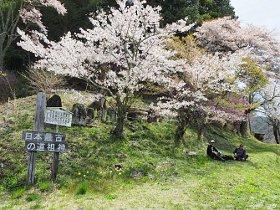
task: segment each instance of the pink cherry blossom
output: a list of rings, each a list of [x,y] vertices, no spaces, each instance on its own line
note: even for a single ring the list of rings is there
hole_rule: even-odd
[[[216,51],[225,52],[233,52],[240,49],[245,48],[251,48],[252,52],[251,57],[255,59],[259,62],[259,64],[267,69],[275,72],[280,73],[280,45],[279,41],[274,38],[271,33],[273,33],[263,28],[258,27],[251,25],[241,25],[239,21],[235,19],[231,19],[230,17],[226,17],[203,23],[203,25],[197,29],[195,36],[198,40],[200,44],[211,52],[218,52]]]

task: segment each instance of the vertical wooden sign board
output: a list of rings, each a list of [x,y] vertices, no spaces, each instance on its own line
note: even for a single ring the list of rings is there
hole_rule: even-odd
[[[40,91],[37,95],[36,106],[35,125],[35,131],[42,132],[44,131],[44,114],[46,106],[46,97],[45,93],[41,92]],[[29,152],[28,169],[28,183],[29,185],[33,185],[35,182],[35,163],[36,153],[35,151],[31,151]]]

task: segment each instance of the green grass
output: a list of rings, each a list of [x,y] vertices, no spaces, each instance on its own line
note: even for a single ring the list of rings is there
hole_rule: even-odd
[[[122,141],[110,138],[109,132],[113,125],[100,123],[91,128],[82,127],[63,128],[59,131],[66,133],[70,150],[66,153],[61,155],[57,182],[53,183],[49,180],[50,174],[51,154],[43,153],[37,154],[36,167],[36,186],[26,188],[27,154],[24,150],[24,143],[21,139],[21,132],[33,128],[34,97],[30,98],[17,100],[12,104],[6,104],[0,108],[2,119],[0,117],[0,163],[4,163],[4,167],[0,169],[0,209],[109,209],[148,209],[152,208],[157,209],[280,209],[280,203],[280,146],[260,143],[251,137],[243,138],[229,131],[225,131],[217,128],[209,128],[203,140],[197,140],[195,132],[189,128],[186,132],[185,139],[187,143],[186,147],[181,147],[174,150],[173,146],[175,125],[166,122],[149,124],[143,122],[127,123],[125,131],[126,137]],[[245,162],[219,162],[211,160],[205,156],[206,140],[215,138],[218,146],[224,153],[230,154],[237,145],[241,143],[245,144],[250,156],[249,161]],[[195,151],[199,155],[192,157],[185,156],[185,151]],[[122,170],[116,170],[115,164],[122,165]]]

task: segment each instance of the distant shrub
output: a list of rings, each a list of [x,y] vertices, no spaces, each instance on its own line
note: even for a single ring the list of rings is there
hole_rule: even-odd
[[[37,92],[38,91],[42,91],[48,94],[49,94],[54,90],[58,89],[66,84],[66,80],[62,77],[53,73],[47,71],[42,69],[35,69],[31,68],[25,76],[24,74],[25,80],[26,78],[29,83],[29,87],[30,85],[31,89]]]

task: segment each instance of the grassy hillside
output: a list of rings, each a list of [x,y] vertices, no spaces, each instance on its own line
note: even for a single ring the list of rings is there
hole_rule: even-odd
[[[168,122],[149,124],[143,122],[131,123],[126,124],[126,138],[122,141],[110,137],[109,132],[112,126],[100,123],[91,128],[81,127],[64,128],[59,131],[66,133],[70,151],[60,156],[60,164],[58,182],[52,183],[49,179],[50,174],[51,154],[43,153],[37,154],[36,171],[36,186],[29,188],[25,186],[27,167],[27,154],[24,150],[24,143],[21,139],[21,131],[33,129],[34,97],[30,97],[5,104],[0,107],[0,209],[95,209],[141,209],[145,208],[166,209],[280,209],[280,203],[280,146],[261,143],[252,138],[243,138],[230,132],[209,128],[204,141],[197,140],[195,132],[188,129],[185,138],[188,146],[173,150],[174,125]],[[245,143],[250,156],[249,162],[230,162],[222,163],[208,159],[205,155],[206,139],[216,139],[218,147],[228,154],[240,143]],[[70,108],[74,99],[68,95],[63,95],[63,103]],[[189,157],[185,155],[185,151],[195,151],[198,155]],[[121,170],[117,170],[116,165],[121,165]]]

